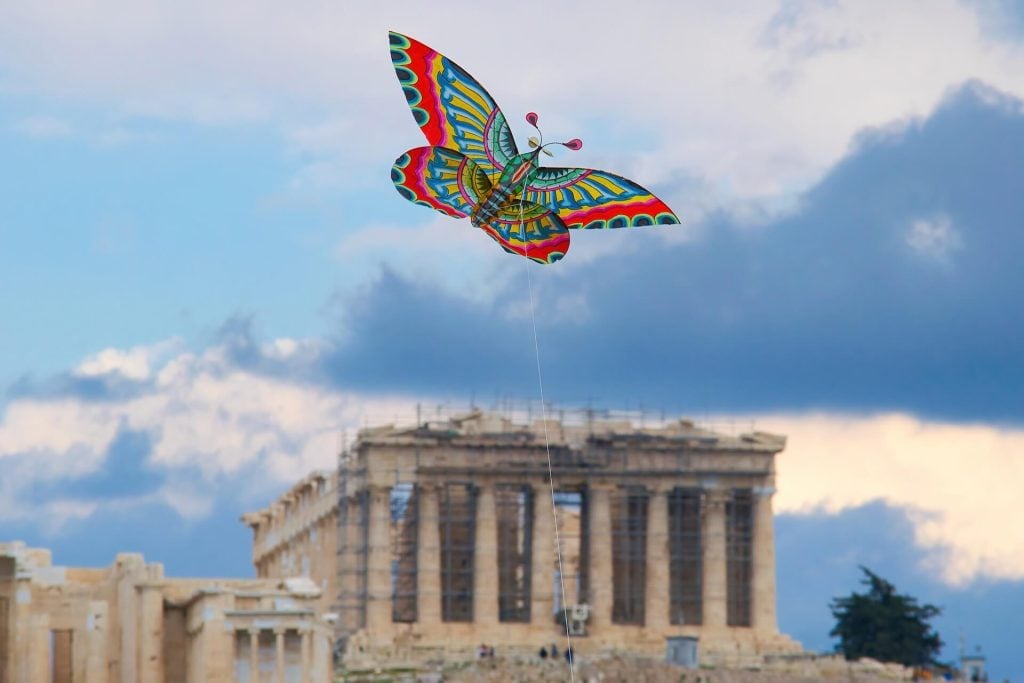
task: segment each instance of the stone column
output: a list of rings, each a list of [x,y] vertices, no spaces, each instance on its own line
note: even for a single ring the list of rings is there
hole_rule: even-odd
[[[755,488],[753,492],[755,496],[753,554],[753,585],[752,626],[758,631],[775,634],[778,630],[776,612],[776,589],[772,499],[774,488],[768,486]]]
[[[668,501],[668,491],[662,486],[655,486],[650,493],[648,515],[645,575],[646,579],[645,594],[645,628],[663,631],[670,627],[669,619],[670,601],[669,574]]]
[[[591,502],[590,549],[591,556],[590,573],[590,596],[592,608],[590,621],[594,626],[605,627],[612,624],[613,588],[611,505],[611,496],[615,486],[607,484],[597,484],[590,487]]]
[[[432,483],[418,484],[419,504],[417,561],[417,622],[426,633],[441,623],[440,602],[440,536],[438,518],[439,513],[438,492],[437,486]]]
[[[310,663],[311,655],[310,638],[311,634],[310,629],[305,628],[300,631],[301,643],[301,683],[308,683],[311,669]]]
[[[86,630],[86,644],[87,650],[84,683],[106,683],[108,679],[107,648],[108,612],[108,603],[104,601],[90,601]]]
[[[203,599],[203,615],[198,636],[202,642],[202,664],[200,669],[203,673],[203,681],[214,683],[231,679],[234,670],[232,634],[225,619],[225,612],[233,606],[232,595],[222,592],[208,596]]]
[[[311,631],[312,643],[311,683],[320,683],[324,681],[334,680],[331,665],[331,649],[330,642],[326,634],[315,628]]]
[[[250,649],[250,679],[251,683],[259,683],[259,629],[251,626],[249,631]]]
[[[162,584],[139,584],[139,616],[138,626],[139,652],[139,683],[163,683],[164,677],[163,646],[163,603]]]
[[[367,574],[367,630],[372,633],[386,632],[391,623],[391,556],[390,529],[390,487],[382,486],[370,486],[369,491],[369,520]]]
[[[554,515],[552,507],[552,500],[549,487],[534,487],[534,522],[532,532],[531,603],[531,624],[547,630],[553,628],[554,588],[553,578],[555,562]]]
[[[489,483],[479,488],[476,512],[476,530],[474,560],[474,595],[473,599],[474,621],[476,625],[490,625],[498,623],[498,573],[496,507],[493,485]]]
[[[138,639],[137,627],[138,621],[137,593],[136,586],[137,575],[144,565],[140,555],[128,553],[118,554],[115,562],[117,569],[117,620],[120,631],[120,683],[136,683],[139,675],[137,655]]]
[[[285,683],[285,644],[284,640],[285,634],[285,630],[281,628],[274,628],[276,656],[275,657],[276,666],[275,677],[275,683]]]
[[[726,504],[729,497],[729,491],[715,488],[705,490],[706,500],[704,526],[703,589],[703,626],[708,627],[718,627],[725,626],[727,620],[726,591]]]
[[[26,576],[18,577],[16,566],[15,576],[9,596],[9,607],[10,613],[8,625],[10,629],[8,659],[8,668],[14,678],[10,680],[18,682],[31,680],[31,660],[32,632],[30,628],[31,616],[33,608],[31,591],[32,587],[31,580]],[[23,656],[14,656],[14,653],[23,653]]]
[[[51,635],[49,613],[32,613],[28,621],[30,639],[28,655],[25,660],[28,665],[28,676],[23,680],[29,683],[52,681],[50,646],[50,639]],[[22,652],[14,652],[16,662],[21,656]]]

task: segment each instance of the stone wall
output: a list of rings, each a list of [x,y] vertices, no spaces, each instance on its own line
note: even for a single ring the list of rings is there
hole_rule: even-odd
[[[162,564],[146,562],[140,554],[120,553],[111,566],[101,569],[52,566],[49,552],[14,543],[0,543],[0,561],[11,570],[0,575],[0,599],[9,607],[5,629],[0,629],[1,681],[9,683],[255,683],[249,674],[255,667],[238,666],[237,634],[271,633],[277,653],[288,655],[288,642],[293,644],[291,656],[278,657],[287,683],[327,683],[331,678],[331,630],[315,613],[319,592],[314,586],[276,580],[217,579],[173,579],[164,576]]]

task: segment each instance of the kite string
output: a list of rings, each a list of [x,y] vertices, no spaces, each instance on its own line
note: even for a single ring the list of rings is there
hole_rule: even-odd
[[[572,642],[567,611],[567,599],[560,539],[550,446],[539,345],[532,280],[529,263],[529,242],[524,221],[526,187],[524,186],[520,202],[520,226],[524,244],[525,268],[527,276],[532,328],[539,390],[548,474],[555,544],[561,596],[560,604],[562,611],[566,637],[567,659],[571,682],[575,683],[575,673],[573,665],[576,656],[572,649]]]

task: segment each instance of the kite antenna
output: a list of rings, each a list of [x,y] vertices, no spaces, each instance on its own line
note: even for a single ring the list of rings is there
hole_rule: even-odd
[[[529,138],[529,144],[531,148],[539,148],[551,157],[551,153],[546,151],[544,148],[551,145],[561,145],[573,151],[579,151],[583,145],[582,139],[576,138],[563,142],[556,142],[545,144],[543,142],[543,134],[538,127],[539,117],[535,112],[528,112],[525,118],[528,123],[538,131],[539,139],[532,137]]]
[[[538,126],[539,116],[533,112],[528,112],[525,117],[526,121],[539,133],[539,140],[533,137],[529,138],[529,141],[531,148],[543,148],[543,135]]]

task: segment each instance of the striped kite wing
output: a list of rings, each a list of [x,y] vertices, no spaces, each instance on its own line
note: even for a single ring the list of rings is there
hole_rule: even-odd
[[[569,229],[593,229],[675,224],[681,222],[668,206],[649,191],[627,178],[603,171],[580,168],[556,168],[540,167],[524,191],[524,199],[552,208]]]
[[[415,39],[392,31],[389,35],[393,65],[414,118],[431,145],[460,150],[492,178],[499,175],[510,159],[519,153],[505,117],[482,85],[456,63]]]
[[[398,158],[392,168],[391,177],[398,192],[411,202],[432,208],[455,218],[467,217],[485,194],[490,191],[491,183],[480,167],[460,152],[440,147],[422,147],[410,150]]]

